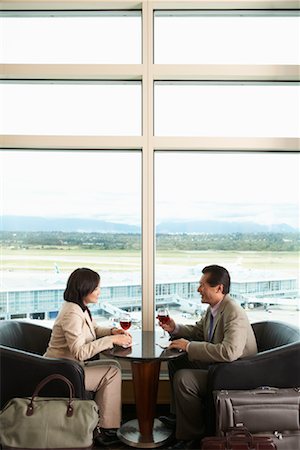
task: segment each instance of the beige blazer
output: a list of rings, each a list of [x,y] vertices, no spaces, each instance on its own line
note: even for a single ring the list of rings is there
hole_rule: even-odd
[[[239,305],[227,294],[222,301],[218,309],[214,319],[213,332],[211,342],[207,342],[210,322],[210,308],[208,308],[204,317],[194,325],[179,325],[177,333],[172,335],[174,338],[181,337],[191,340],[188,350],[188,356],[190,360],[197,360],[209,363],[212,362],[230,362],[240,358],[256,354],[257,352],[257,346],[255,336],[245,310]]]
[[[98,353],[106,349],[113,348],[113,338],[110,328],[99,327],[95,321],[91,320],[87,311],[84,312],[79,305],[71,302],[65,302],[62,307],[55,321],[48,347],[44,356],[59,358],[67,358],[82,361],[89,359]]]

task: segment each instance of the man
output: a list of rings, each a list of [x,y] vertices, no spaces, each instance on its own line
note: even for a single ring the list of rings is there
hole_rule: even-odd
[[[167,426],[176,428],[176,444],[171,448],[178,449],[191,448],[194,440],[198,440],[204,435],[203,404],[200,398],[206,395],[207,371],[209,364],[217,362],[230,362],[257,353],[256,339],[246,313],[229,295],[230,285],[230,275],[226,269],[217,265],[206,266],[202,271],[202,276],[199,283],[198,291],[201,296],[201,302],[209,305],[205,314],[201,320],[194,325],[178,325],[172,319],[166,324],[159,323],[161,327],[171,335],[171,341],[169,348],[178,349],[187,352],[185,356],[172,361],[168,364],[172,393],[170,415],[159,418]]]

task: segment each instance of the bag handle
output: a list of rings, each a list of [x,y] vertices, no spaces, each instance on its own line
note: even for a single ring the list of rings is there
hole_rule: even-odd
[[[73,408],[72,404],[74,395],[74,387],[70,380],[68,379],[64,376],[60,374],[52,374],[43,379],[36,387],[31,398],[29,405],[28,404],[26,415],[28,416],[32,416],[34,412],[34,408],[33,403],[34,399],[38,396],[39,391],[48,383],[53,380],[55,380],[59,379],[63,381],[68,385],[69,391],[69,398],[67,404],[67,411],[66,413],[67,417],[71,417],[73,414]]]
[[[238,426],[240,427],[229,427],[227,432],[226,433],[226,449],[228,449],[228,450],[232,448],[232,443],[231,439],[237,437],[241,437],[241,436],[247,439],[247,443],[249,447],[250,448],[254,448],[253,439],[253,437],[246,427]]]

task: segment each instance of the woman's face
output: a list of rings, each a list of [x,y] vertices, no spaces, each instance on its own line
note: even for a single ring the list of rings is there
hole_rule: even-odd
[[[83,303],[86,305],[92,303],[92,304],[96,304],[100,295],[101,291],[100,286],[100,282],[99,285],[89,294],[83,299]]]

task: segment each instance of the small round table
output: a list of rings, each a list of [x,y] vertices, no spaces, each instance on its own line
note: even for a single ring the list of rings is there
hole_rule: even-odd
[[[162,339],[159,337],[162,332],[152,332],[148,331],[132,330],[133,346],[129,348],[116,347],[115,348],[101,352],[106,356],[117,358],[129,359],[131,363],[137,418],[126,423],[121,426],[117,433],[120,440],[130,446],[141,448],[154,448],[163,445],[169,438],[173,430],[166,428],[162,422],[155,418],[155,413],[161,362],[180,357],[185,354],[176,350],[170,350],[162,348]]]

